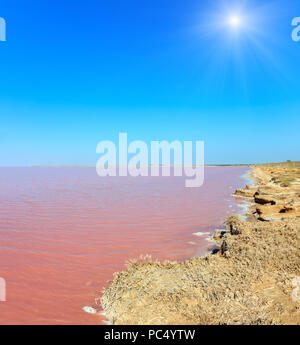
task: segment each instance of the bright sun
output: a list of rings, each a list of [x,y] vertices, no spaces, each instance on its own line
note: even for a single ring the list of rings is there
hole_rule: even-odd
[[[241,22],[239,17],[235,15],[233,17],[232,15],[229,19],[229,24],[233,27],[237,27],[239,26]]]

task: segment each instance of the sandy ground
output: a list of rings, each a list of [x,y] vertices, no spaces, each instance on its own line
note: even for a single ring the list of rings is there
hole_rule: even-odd
[[[284,167],[256,167],[250,172],[256,182],[255,186],[236,191],[236,195],[250,201],[252,205],[243,219],[234,215],[225,220],[227,231],[215,234],[214,239],[221,249],[215,254],[209,253],[201,258],[196,258],[183,262],[152,262],[149,257],[139,260],[134,260],[127,265],[127,270],[117,273],[109,288],[104,291],[101,302],[104,311],[112,324],[143,325],[201,324],[300,324],[300,169]]]

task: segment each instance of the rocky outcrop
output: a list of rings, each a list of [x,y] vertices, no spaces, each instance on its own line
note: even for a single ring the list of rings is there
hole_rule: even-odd
[[[249,188],[241,189],[237,189],[235,193],[235,195],[244,197],[248,197],[250,198],[254,196],[254,195],[257,191],[257,189],[256,188],[252,188],[248,186],[247,187]]]
[[[255,203],[262,205],[270,204],[271,205],[276,205],[276,201],[272,198],[267,196],[256,195],[254,198]]]
[[[299,183],[300,175],[300,168],[273,167],[271,168],[266,167],[262,168],[255,168],[253,174],[257,181],[257,186],[252,188],[257,188],[252,198],[254,205],[250,207],[251,216],[255,216],[258,221],[268,221],[272,219],[281,219],[283,215],[286,217],[292,217],[300,213],[300,181]],[[246,196],[248,201],[249,187],[247,187],[234,195],[241,197]],[[280,185],[282,181],[288,181],[288,187]]]

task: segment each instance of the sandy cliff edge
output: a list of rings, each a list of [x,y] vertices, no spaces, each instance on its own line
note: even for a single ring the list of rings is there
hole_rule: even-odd
[[[220,252],[182,262],[152,262],[151,258],[146,257],[142,260],[133,260],[127,266],[127,270],[114,274],[114,279],[104,292],[101,301],[104,312],[112,324],[143,325],[201,324],[300,324],[300,297],[298,300],[298,279],[300,275],[300,169],[287,167],[256,167],[250,172],[257,185],[236,191],[236,195],[253,202],[248,211],[246,221],[237,216],[231,216],[226,221],[227,232],[215,235],[215,239],[220,245]]]

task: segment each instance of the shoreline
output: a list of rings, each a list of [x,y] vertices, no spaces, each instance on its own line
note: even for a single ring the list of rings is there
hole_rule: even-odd
[[[196,255],[189,258],[191,260],[195,258],[195,257],[202,258],[209,254],[213,253],[214,251],[219,250],[221,245],[217,239],[220,234],[226,232],[226,223],[227,215],[223,220],[213,232],[209,233],[202,233],[203,235],[207,234],[208,237],[205,238],[208,243],[207,248],[198,253],[200,255]],[[235,197],[236,209],[236,214],[242,218],[246,216],[243,215],[248,212],[249,208],[251,205],[248,200],[235,195],[235,192],[230,194],[231,197]],[[251,175],[252,167],[247,172],[243,173],[239,178],[251,184],[255,183],[255,179]],[[231,203],[228,207],[228,211],[231,210]]]
[[[299,302],[292,298],[294,279],[300,276],[299,238],[300,220],[300,178],[299,169],[284,167],[261,167],[254,167],[249,173],[254,183],[236,191],[235,195],[242,198],[249,204],[246,213],[241,217],[234,215],[227,218],[225,222],[227,231],[215,234],[213,238],[220,248],[215,254],[209,253],[201,257],[191,259],[184,262],[153,262],[149,256],[141,260],[132,260],[127,266],[127,270],[114,274],[114,279],[104,292],[101,301],[106,316],[113,325],[124,324],[168,325],[177,324],[187,325],[204,324],[300,324],[300,313]]]
[[[207,246],[203,249],[198,251],[187,260],[191,260],[195,258],[201,258],[215,251],[220,249],[220,244],[216,241],[214,237],[218,234],[226,231],[225,227],[225,220],[227,215],[213,231],[207,232],[201,232],[197,235],[197,233],[193,233],[193,235],[200,236],[204,237],[207,242]],[[242,202],[235,193],[230,193],[229,196],[234,198],[236,213],[241,217],[243,217],[244,211],[248,209],[250,205],[245,198]],[[240,179],[252,184],[254,180],[250,175],[252,168],[248,168],[250,169],[239,176]],[[228,213],[233,205],[228,204]]]

